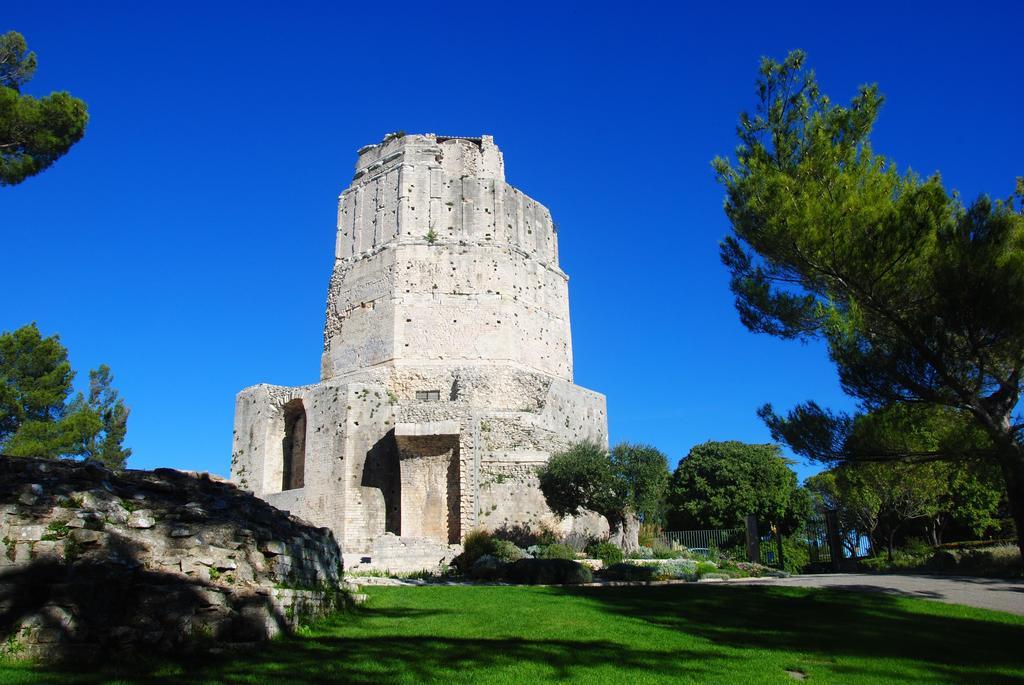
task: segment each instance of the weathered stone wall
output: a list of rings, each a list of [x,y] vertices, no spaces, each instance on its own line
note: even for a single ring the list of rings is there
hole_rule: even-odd
[[[232,459],[232,478],[240,487],[254,492],[279,508],[306,517],[332,529],[340,537],[343,532],[346,518],[344,508],[324,485],[344,482],[345,463],[336,457],[342,453],[348,435],[349,407],[349,386],[338,384],[316,384],[297,387],[259,385],[240,393],[236,401],[236,415]],[[286,406],[293,406],[296,401],[301,402],[306,418],[304,487],[288,490],[282,490],[283,460]],[[316,516],[309,516],[307,512],[315,512]]]
[[[0,640],[11,654],[49,658],[76,656],[90,657],[136,649],[176,650],[202,640],[245,642],[260,640],[337,606],[343,596],[340,592],[341,553],[329,529],[312,527],[223,481],[171,470],[111,472],[96,465],[0,456]]]
[[[337,261],[329,283],[325,333],[324,351],[321,360],[321,379],[326,380],[352,370],[360,369],[391,360],[396,356],[395,341],[395,307],[392,295],[396,286],[395,263],[396,251],[379,248],[375,252],[352,258]]]
[[[465,360],[509,361],[567,380],[573,379],[569,324],[567,276],[558,267],[557,236],[549,210],[505,182],[501,154],[488,135],[478,139],[445,139],[430,135],[407,135],[362,150],[352,186],[340,196],[336,264],[329,291],[322,376],[325,381],[388,360],[443,360],[450,364]]]
[[[397,450],[394,443],[395,405],[383,385],[358,383],[350,383],[347,387],[347,414],[345,439],[340,453],[344,466],[344,478],[342,483],[324,482],[320,484],[326,498],[338,507],[344,520],[343,535],[339,541],[345,551],[366,550],[373,539],[387,532],[397,532],[400,514],[399,505],[400,492]],[[317,521],[315,512],[309,511],[304,516]]]

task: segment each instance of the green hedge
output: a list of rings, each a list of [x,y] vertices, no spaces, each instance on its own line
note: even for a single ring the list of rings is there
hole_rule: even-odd
[[[564,559],[522,559],[515,562],[508,567],[506,575],[509,581],[522,584],[573,584],[588,583],[593,581],[593,575],[590,569],[577,562]]]

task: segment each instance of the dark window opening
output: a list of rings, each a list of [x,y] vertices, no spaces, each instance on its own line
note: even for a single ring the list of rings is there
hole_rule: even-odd
[[[440,390],[430,390],[428,391],[416,391],[415,396],[416,401],[438,401],[440,398]]]
[[[305,446],[306,438],[306,414],[301,400],[297,399],[286,404],[283,409],[285,431],[282,443],[283,457],[282,482],[282,490],[290,490],[304,487]]]

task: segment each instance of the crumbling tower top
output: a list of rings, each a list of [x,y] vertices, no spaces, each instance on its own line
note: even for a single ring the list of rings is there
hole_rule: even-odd
[[[403,164],[415,166],[423,165],[441,169],[447,176],[456,178],[471,177],[504,181],[504,169],[502,153],[494,143],[492,136],[486,135],[474,137],[440,136],[433,134],[423,134],[407,135],[403,133],[388,134],[380,143],[365,146],[359,150],[354,182],[366,175],[373,176]]]
[[[338,378],[385,364],[435,367],[500,366],[540,372],[571,382],[572,372],[567,277],[558,266],[557,235],[549,210],[504,181],[503,156],[491,137],[463,138],[446,136],[390,134],[380,143],[360,148],[353,183],[340,195],[334,272],[329,286],[322,379]]]

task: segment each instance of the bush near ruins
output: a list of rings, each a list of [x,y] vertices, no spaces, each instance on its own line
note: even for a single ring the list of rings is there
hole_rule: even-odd
[[[593,574],[590,569],[577,562],[565,559],[522,559],[508,566],[506,577],[512,582],[523,584],[576,584],[593,582]]]
[[[463,552],[452,560],[451,564],[463,573],[467,572],[479,558],[485,555],[494,555],[495,549],[495,541],[491,533],[481,529],[475,529],[466,534],[463,540]]]
[[[617,546],[609,542],[593,542],[587,546],[586,552],[588,557],[600,559],[606,567],[622,562],[625,556],[622,550]]]
[[[628,553],[638,547],[639,526],[642,518],[655,519],[662,511],[661,503],[668,479],[667,457],[653,447],[623,443],[610,451],[595,443],[584,441],[554,455],[537,471],[541,490],[549,507],[559,516],[575,516],[586,510],[597,512],[608,520],[611,531],[610,540]]]
[[[510,541],[501,539],[495,539],[493,543],[493,556],[503,562],[514,562],[527,556],[527,553]]]
[[[571,546],[559,543],[552,544],[540,547],[537,553],[537,558],[546,559],[552,559],[575,560],[577,557],[577,553]]]

